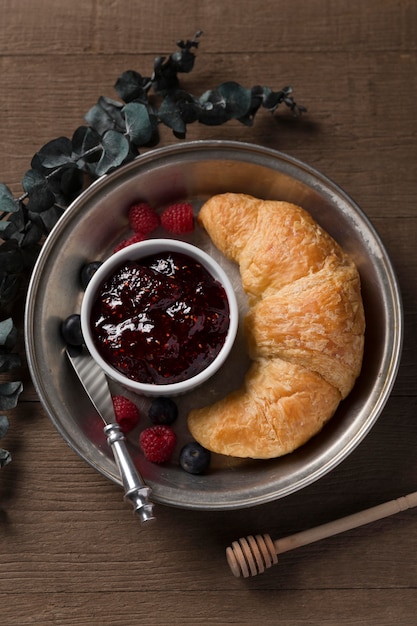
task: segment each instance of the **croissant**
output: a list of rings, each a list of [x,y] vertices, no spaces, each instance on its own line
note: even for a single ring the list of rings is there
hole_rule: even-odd
[[[209,406],[193,409],[188,416],[188,427],[195,440],[213,452],[234,457],[264,459],[277,457],[290,453],[316,435],[334,414],[341,400],[349,394],[361,370],[364,346],[365,321],[359,273],[354,263],[331,236],[302,208],[288,202],[261,200],[245,194],[225,193],[211,197],[201,208],[198,219],[220,251],[238,264],[249,307],[244,324],[251,364],[242,387]]]

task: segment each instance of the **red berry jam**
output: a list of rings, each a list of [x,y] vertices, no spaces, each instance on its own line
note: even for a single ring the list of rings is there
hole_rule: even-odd
[[[102,357],[117,370],[131,379],[142,383],[161,384],[175,383],[193,377],[206,368],[215,358],[224,344],[229,326],[229,306],[224,288],[199,262],[182,253],[168,252],[149,256],[136,262],[130,261],[124,264],[102,284],[92,309],[91,322],[95,344]]]

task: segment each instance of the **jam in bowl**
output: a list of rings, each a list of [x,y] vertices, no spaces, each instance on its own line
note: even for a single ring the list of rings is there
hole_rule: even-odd
[[[238,323],[238,308],[233,287],[221,266],[210,256],[195,246],[181,241],[165,239],[153,239],[129,246],[114,254],[100,266],[88,285],[82,302],[81,313],[82,331],[87,348],[109,377],[130,390],[145,395],[174,395],[190,391],[213,375],[225,361],[235,340]]]

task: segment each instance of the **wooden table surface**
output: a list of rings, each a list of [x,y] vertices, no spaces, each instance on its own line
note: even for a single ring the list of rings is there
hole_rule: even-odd
[[[393,391],[377,423],[351,455],[329,474],[303,490],[269,504],[238,511],[200,512],[158,506],[158,521],[150,528],[141,528],[122,498],[121,490],[92,469],[68,447],[49,420],[36,395],[25,367],[19,373],[25,387],[17,408],[9,412],[10,431],[0,444],[12,453],[13,461],[0,471],[0,622],[2,626],[49,625],[163,626],[171,624],[308,625],[415,625],[417,608],[417,512],[412,510],[283,555],[278,565],[262,575],[247,580],[233,577],[225,561],[225,547],[243,535],[269,532],[275,539],[417,490],[417,463],[413,455],[417,439],[417,336],[415,332],[417,312],[417,209],[417,4],[412,0],[257,1],[196,0],[71,0],[0,0],[0,180],[17,192],[34,153],[51,138],[71,135],[100,94],[115,97],[114,80],[127,68],[149,74],[155,57],[173,52],[177,40],[192,37],[197,29],[204,30],[194,71],[182,81],[196,95],[229,79],[249,87],[258,83],[276,88],[291,84],[296,98],[309,112],[298,121],[281,108],[274,116],[261,111],[251,129],[234,122],[218,127],[192,125],[186,139],[239,139],[274,148],[311,164],[342,186],[365,211],[380,235],[396,269],[403,297],[405,332],[402,361]],[[166,131],[161,146],[179,141]],[[22,306],[13,315],[22,331]]]

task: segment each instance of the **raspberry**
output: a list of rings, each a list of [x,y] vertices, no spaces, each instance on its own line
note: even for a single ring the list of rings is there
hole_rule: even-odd
[[[138,232],[128,238],[123,240],[116,245],[113,251],[115,253],[128,246],[145,240],[146,238],[144,234]]]
[[[144,234],[148,234],[157,228],[159,225],[160,220],[158,215],[148,203],[144,202],[140,202],[131,206],[128,213],[129,222],[131,227],[134,232],[139,232]]]
[[[123,432],[126,434],[132,430],[136,426],[139,421],[140,415],[138,408],[133,402],[124,396],[119,395],[112,397],[114,410],[117,423],[119,424]]]
[[[193,209],[190,203],[183,202],[170,205],[163,212],[161,216],[161,225],[170,232],[178,234],[192,232],[194,228],[194,222]]]
[[[148,428],[141,432],[139,440],[142,449],[147,460],[156,463],[162,463],[169,460],[175,448],[177,438],[175,433],[170,426],[162,425],[157,425]]]

